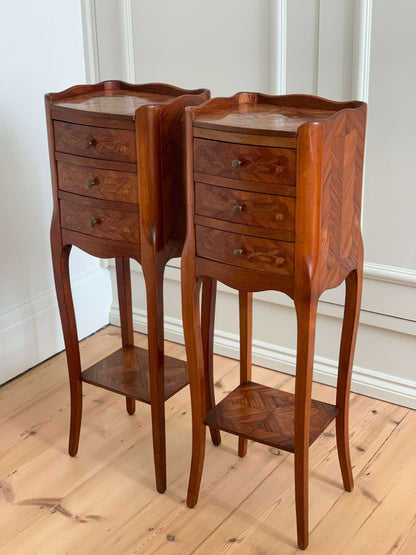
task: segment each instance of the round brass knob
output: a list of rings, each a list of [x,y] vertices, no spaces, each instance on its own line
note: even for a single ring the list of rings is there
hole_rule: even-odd
[[[84,146],[86,149],[90,149],[93,145],[94,144],[93,140],[85,140],[84,142]]]
[[[234,249],[234,253],[233,251],[234,256],[239,257],[241,257],[242,256],[244,251],[240,248],[241,249]]]
[[[95,180],[88,179],[86,183],[87,187],[90,188],[91,188],[97,184]]]
[[[89,222],[90,227],[94,227],[100,222],[96,219],[90,219]]]
[[[234,207],[233,205],[233,212],[236,214],[240,214],[243,209],[243,206],[239,205],[235,205]]]
[[[234,168],[238,168],[242,165],[242,161],[237,159],[233,159],[231,163],[232,167]]]

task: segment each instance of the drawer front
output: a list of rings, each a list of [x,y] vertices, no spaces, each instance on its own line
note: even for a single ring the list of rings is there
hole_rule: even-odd
[[[74,231],[103,238],[129,242],[139,242],[140,238],[139,216],[138,212],[136,213],[102,208],[65,200],[60,200],[62,227]]]
[[[137,176],[135,173],[110,170],[106,170],[64,162],[57,161],[59,189],[70,192],[96,198],[123,202],[134,203],[138,203],[138,187]]]
[[[195,183],[195,210],[197,214],[218,219],[241,224],[288,231],[293,231],[295,227],[295,199],[293,198],[251,192],[210,185],[203,183]]]
[[[236,234],[196,225],[196,252],[197,256],[205,258],[235,266],[284,275],[292,275],[294,264],[294,244],[284,242]]]
[[[67,153],[94,158],[126,162],[136,162],[136,155],[135,136],[134,131],[115,129],[111,129],[81,125],[55,121],[54,123],[55,139],[55,147],[57,151]]]
[[[249,181],[292,185],[296,185],[296,151],[290,149],[244,145],[194,138],[194,168],[196,172],[219,176],[227,178],[245,180]]]

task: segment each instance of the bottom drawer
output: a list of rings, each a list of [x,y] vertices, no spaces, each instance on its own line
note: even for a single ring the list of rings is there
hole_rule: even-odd
[[[196,255],[201,257],[236,266],[257,270],[271,272],[283,275],[293,275],[294,263],[294,243],[284,242],[237,234],[197,225],[196,230]]]
[[[139,243],[140,239],[140,233],[139,214],[133,212],[97,207],[93,205],[89,206],[84,204],[65,200],[60,200],[61,214],[61,223],[63,228],[98,237],[122,241]]]

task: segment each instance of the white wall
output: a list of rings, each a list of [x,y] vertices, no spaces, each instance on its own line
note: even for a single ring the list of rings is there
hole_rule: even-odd
[[[64,348],[54,291],[49,242],[49,228],[52,209],[52,199],[43,96],[48,92],[57,91],[85,81],[81,9],[79,3],[68,0],[61,0],[58,7],[54,0],[29,1],[23,0],[2,5],[0,24],[1,78],[0,93],[0,185],[1,189],[0,220],[1,269],[0,276],[0,383],[4,382]],[[71,271],[80,335],[85,336],[108,322],[110,289],[107,272],[100,267],[99,261],[77,251],[71,257]]]

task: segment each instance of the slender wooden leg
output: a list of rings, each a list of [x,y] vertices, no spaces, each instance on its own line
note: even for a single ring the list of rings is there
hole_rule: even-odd
[[[297,352],[295,398],[295,422],[294,431],[295,435],[294,448],[295,470],[295,491],[298,547],[304,550],[308,544],[308,470],[311,398],[315,336],[317,301],[302,298],[295,302],[297,317]]]
[[[253,295],[251,292],[243,291],[239,291],[239,317],[240,339],[240,384],[246,383],[251,380],[252,372],[252,305]],[[242,457],[246,456],[248,440],[242,437],[239,437],[238,448],[238,455]]]
[[[71,249],[71,244],[63,247],[60,238],[60,230],[59,233],[51,233],[51,239],[52,257],[56,292],[60,314],[65,345],[69,377],[71,409],[70,423],[69,444],[68,451],[71,456],[75,456],[78,451],[82,413],[82,397],[81,364],[76,322],[69,275],[69,257]]]
[[[350,456],[349,441],[349,403],[351,379],[354,353],[357,333],[361,300],[362,286],[362,266],[360,268],[351,272],[346,279],[346,290],[344,316],[341,340],[339,360],[336,404],[339,411],[336,420],[336,434],[338,455],[344,487],[346,491],[352,491],[354,486]]]
[[[206,410],[206,382],[204,374],[204,359],[199,308],[199,296],[201,280],[195,281],[192,275],[182,272],[182,301],[183,323],[189,374],[192,415],[192,456],[187,498],[187,505],[192,508],[197,503],[203,469],[205,450],[206,428],[204,423]]]
[[[131,277],[130,274],[130,263],[129,258],[123,257],[118,257],[115,259],[116,267],[117,285],[119,305],[120,318],[122,341],[122,346],[125,347],[134,345],[133,323],[132,312]],[[135,411],[135,399],[126,395],[126,407],[128,414],[132,415]]]
[[[214,381],[213,372],[213,349],[214,333],[215,313],[216,291],[216,280],[208,277],[203,277],[202,288],[201,315],[201,326],[202,340],[204,352],[204,358],[206,389],[206,411],[211,410],[215,405]],[[218,429],[210,427],[211,438],[214,445],[218,446],[221,442],[221,435]]]
[[[142,266],[146,284],[148,327],[149,382],[150,386],[152,425],[154,460],[157,490],[162,494],[166,489],[166,453],[164,375],[164,355],[163,278],[164,266],[157,259],[151,264],[146,264],[146,267]]]

